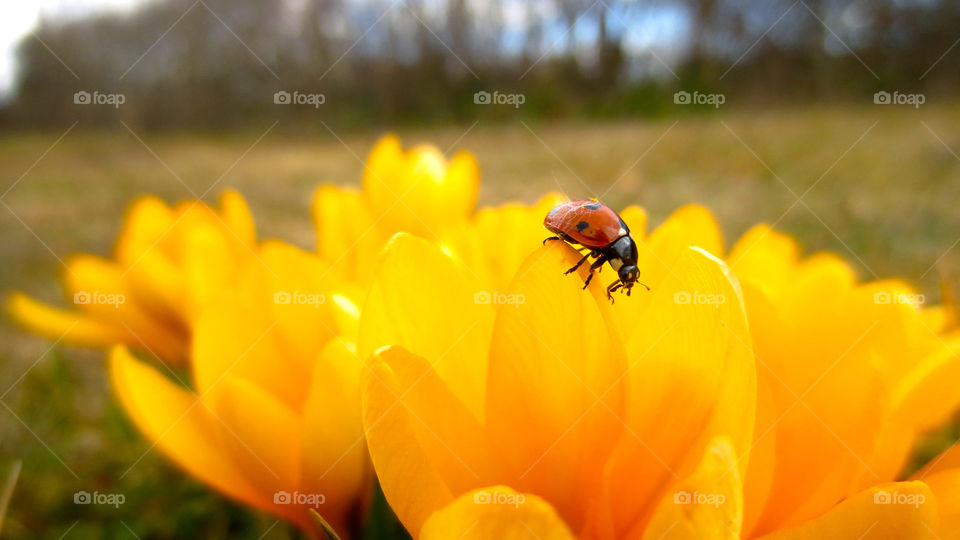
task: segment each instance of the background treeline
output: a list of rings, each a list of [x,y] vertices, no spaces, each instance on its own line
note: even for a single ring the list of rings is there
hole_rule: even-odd
[[[18,46],[19,72],[15,97],[0,110],[0,126],[61,126],[79,119],[88,125],[116,125],[118,119],[142,129],[227,129],[280,118],[348,125],[379,123],[465,121],[482,116],[529,117],[655,115],[677,110],[671,98],[676,90],[726,93],[726,107],[829,100],[869,100],[874,91],[925,92],[928,101],[955,93],[960,81],[960,15],[960,3],[955,0],[487,0],[155,0],[131,12],[67,20],[46,20]],[[524,93],[523,107],[474,105],[473,94],[481,90]],[[323,93],[326,102],[319,107],[274,105],[274,92]],[[121,107],[75,105],[74,92],[124,93],[125,102]]]

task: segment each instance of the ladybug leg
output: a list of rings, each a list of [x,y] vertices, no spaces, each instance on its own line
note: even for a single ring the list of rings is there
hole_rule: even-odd
[[[552,241],[559,240],[561,239],[557,236],[551,236],[553,237],[549,237],[543,240],[543,245],[545,245],[549,242]]]
[[[583,256],[578,262],[578,263],[566,271],[565,270],[565,275],[573,272],[577,270],[588,258],[591,254],[589,252],[588,254]]]
[[[619,279],[610,285],[607,289],[607,295],[612,304],[614,300],[612,293],[615,292],[623,286],[622,281],[621,283]]]
[[[582,289],[586,289],[589,284],[594,276],[594,272],[599,270],[607,260],[607,259],[602,253],[595,251],[591,253],[591,256],[599,257],[590,265],[590,273]]]

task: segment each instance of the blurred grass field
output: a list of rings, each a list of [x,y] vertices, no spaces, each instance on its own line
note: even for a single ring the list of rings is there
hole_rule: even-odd
[[[848,259],[862,278],[897,276],[915,284],[931,303],[939,299],[941,279],[960,282],[960,104],[914,108],[872,106],[719,114],[643,122],[483,124],[399,130],[406,145],[430,141],[449,153],[462,148],[474,152],[483,170],[481,205],[516,199],[530,202],[547,190],[561,190],[573,197],[599,196],[614,208],[637,202],[647,207],[654,225],[682,203],[699,202],[714,210],[723,228],[727,246],[755,222],[768,222],[799,238],[806,251],[833,250]],[[19,289],[46,300],[60,301],[60,260],[77,251],[108,255],[129,201],[141,193],[154,193],[171,202],[206,192],[209,202],[226,186],[241,190],[253,209],[262,237],[278,237],[309,249],[314,244],[308,204],[318,182],[359,185],[362,162],[380,132],[332,133],[319,124],[313,133],[290,133],[268,124],[257,130],[226,136],[143,135],[124,129],[109,133],[86,133],[80,124],[54,145],[61,133],[0,135],[1,207],[0,282],[4,290]],[[201,537],[286,538],[295,533],[268,516],[246,512],[182,476],[134,432],[112,399],[101,365],[102,353],[57,347],[20,331],[4,318],[0,331],[3,347],[0,357],[0,478],[17,458],[25,463],[2,532],[8,538],[173,538],[188,534]],[[125,493],[126,503],[118,508],[73,505],[74,491]],[[929,445],[940,446],[957,434],[948,429]]]

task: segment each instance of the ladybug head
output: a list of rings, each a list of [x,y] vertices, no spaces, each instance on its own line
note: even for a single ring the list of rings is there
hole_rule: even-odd
[[[628,233],[627,234],[622,236],[612,243],[607,249],[607,254],[613,268],[617,270],[619,279],[623,289],[629,294],[630,289],[637,281],[639,277],[639,270],[637,266],[638,256],[636,245]]]
[[[623,285],[623,288],[629,297],[631,287],[639,280],[639,270],[637,266],[633,265],[625,265],[620,267],[618,272],[620,280]]]

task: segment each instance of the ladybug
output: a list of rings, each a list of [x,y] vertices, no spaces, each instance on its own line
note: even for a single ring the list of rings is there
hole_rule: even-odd
[[[600,269],[606,261],[618,274],[619,278],[606,288],[608,298],[613,302],[612,293],[622,288],[629,297],[633,285],[637,283],[650,290],[646,285],[638,282],[639,270],[637,266],[638,254],[636,245],[626,224],[615,211],[594,199],[565,202],[558,204],[551,209],[544,220],[544,227],[556,235],[544,240],[544,244],[549,241],[560,240],[589,250],[573,267],[567,270],[565,274],[573,273],[590,257],[596,259],[589,267],[590,271],[583,288],[586,289],[593,277],[593,272]]]

